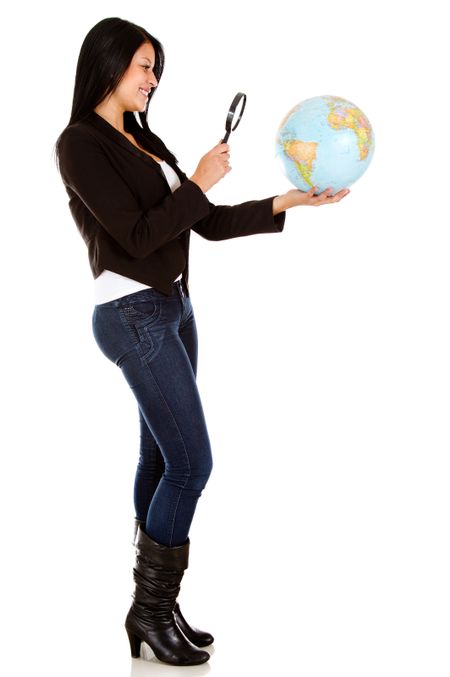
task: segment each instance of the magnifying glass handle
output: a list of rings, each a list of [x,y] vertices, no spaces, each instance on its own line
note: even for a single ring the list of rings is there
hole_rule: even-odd
[[[229,137],[230,133],[230,131],[227,131],[224,137],[221,142],[222,143],[226,143]]]

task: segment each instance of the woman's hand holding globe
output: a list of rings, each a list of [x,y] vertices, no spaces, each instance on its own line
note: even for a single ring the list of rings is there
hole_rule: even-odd
[[[349,188],[345,188],[333,194],[333,189],[329,187],[317,195],[313,193],[317,190],[317,186],[313,186],[308,192],[304,192],[297,189],[292,189],[285,193],[274,198],[273,203],[273,214],[275,215],[292,207],[297,206],[320,206],[324,204],[328,204],[338,202],[350,192]]]

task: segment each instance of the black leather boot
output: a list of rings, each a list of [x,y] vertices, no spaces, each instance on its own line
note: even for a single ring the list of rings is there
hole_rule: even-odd
[[[174,615],[176,623],[186,637],[194,644],[198,647],[204,647],[214,643],[214,638],[210,633],[198,629],[192,626],[190,626],[182,614],[178,602],[175,603],[174,610]],[[144,522],[139,520],[135,516],[135,523],[133,545],[135,545],[137,532],[140,524],[144,529]]]
[[[181,546],[169,547],[158,543],[148,536],[139,524],[136,542],[136,564],[133,570],[134,580],[136,584],[132,605],[126,617],[125,626],[129,639],[132,657],[139,657],[141,641],[147,642],[158,659],[169,664],[182,666],[202,664],[210,658],[209,653],[201,650],[188,640],[175,622],[174,609],[184,571],[188,567],[189,539]]]

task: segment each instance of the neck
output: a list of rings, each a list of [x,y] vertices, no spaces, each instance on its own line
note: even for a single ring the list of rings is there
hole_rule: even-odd
[[[102,117],[110,124],[116,129],[123,134],[125,133],[123,121],[123,110],[110,105],[104,105],[100,104],[93,109],[98,115]]]

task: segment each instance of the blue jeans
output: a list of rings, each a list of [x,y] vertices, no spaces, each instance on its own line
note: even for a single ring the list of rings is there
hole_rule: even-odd
[[[190,297],[185,295],[180,280],[173,283],[174,295],[167,296],[153,288],[142,290],[105,303],[95,305],[92,318],[92,328],[97,345],[106,357],[120,368],[138,403],[140,423],[140,452],[134,487],[134,498],[136,517],[144,521],[146,533],[157,542],[169,546],[183,545],[186,541],[198,500],[212,470],[211,447],[203,410],[196,382],[198,345],[196,324]]]

